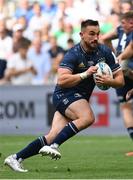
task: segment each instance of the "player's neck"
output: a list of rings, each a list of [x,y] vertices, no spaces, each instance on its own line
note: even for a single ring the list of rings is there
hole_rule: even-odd
[[[91,53],[95,50],[89,49],[86,45],[86,44],[81,41],[80,44],[80,46],[83,52],[86,53]]]

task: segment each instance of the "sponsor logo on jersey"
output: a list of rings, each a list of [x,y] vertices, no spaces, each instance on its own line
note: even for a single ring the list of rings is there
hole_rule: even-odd
[[[102,58],[98,59],[98,62],[106,62],[106,60],[103,56]]]
[[[68,104],[69,102],[70,101],[66,98],[64,99],[63,100],[64,105]]]
[[[89,67],[94,65],[94,62],[92,61],[88,61],[88,65]]]
[[[75,92],[74,97],[82,97],[82,95],[78,93],[76,93]]]
[[[79,64],[78,67],[82,68],[86,66],[83,64],[83,62]]]

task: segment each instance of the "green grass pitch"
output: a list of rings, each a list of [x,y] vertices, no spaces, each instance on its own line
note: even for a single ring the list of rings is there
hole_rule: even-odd
[[[133,143],[128,136],[113,137],[111,136],[77,136],[71,139],[65,143],[60,147],[60,151],[63,157],[58,161],[54,161],[47,157],[42,157],[39,155],[35,156],[24,161],[24,167],[30,171],[27,173],[21,173],[15,172],[11,170],[7,167],[2,164],[6,156],[15,152],[26,146],[30,141],[34,140],[35,136],[0,136],[0,179],[133,179],[133,157],[126,157],[125,154],[127,152],[133,150]]]

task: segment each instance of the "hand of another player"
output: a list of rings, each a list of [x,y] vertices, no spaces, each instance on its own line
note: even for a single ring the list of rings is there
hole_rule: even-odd
[[[95,73],[97,72],[98,67],[94,66],[90,66],[92,67],[89,67],[87,71],[86,71],[88,75],[89,76],[90,76]]]
[[[127,100],[131,98],[132,95],[133,97],[133,89],[129,90],[131,91],[128,91],[127,95],[126,93],[126,98]]]
[[[121,64],[127,60],[125,58],[124,60],[121,54],[120,54],[117,58],[118,63]]]
[[[121,56],[120,54],[117,58],[118,63],[120,64],[122,60]]]
[[[110,75],[105,74],[103,75],[96,74],[95,79],[96,84],[99,85],[110,85],[110,83],[112,79],[110,76]]]

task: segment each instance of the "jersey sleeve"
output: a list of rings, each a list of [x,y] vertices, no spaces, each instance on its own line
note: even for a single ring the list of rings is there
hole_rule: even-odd
[[[67,52],[64,57],[62,61],[61,62],[59,67],[61,68],[65,68],[68,69],[73,72],[75,67],[77,63],[77,58],[75,53],[70,50],[70,51]]]
[[[133,33],[132,31],[131,38],[132,44],[133,42]]]
[[[121,25],[120,27],[119,25],[116,29],[117,35],[118,37],[120,33],[121,33],[122,29]]]
[[[110,67],[112,71],[113,72],[121,68],[120,65],[117,60],[115,54],[110,50],[112,49],[106,48],[105,53],[106,62]]]

